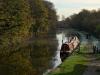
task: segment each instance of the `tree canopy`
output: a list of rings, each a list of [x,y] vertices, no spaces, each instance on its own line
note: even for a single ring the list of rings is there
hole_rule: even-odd
[[[79,30],[87,31],[88,32],[95,35],[95,36],[100,37],[100,31],[99,33],[100,29],[100,10],[96,10],[98,11],[94,10],[91,11],[84,9],[82,11],[77,14],[74,14],[67,18],[62,22],[65,22],[66,23],[65,26],[67,25],[67,26],[78,29]]]
[[[53,27],[57,19],[55,10],[52,3],[42,0],[0,0],[0,75],[37,75],[36,72],[35,68],[32,65],[32,61],[31,63],[32,58],[30,54],[32,49],[26,48],[30,46],[28,44],[27,46],[27,41],[31,36],[34,32],[37,33],[44,32],[48,32],[51,27]],[[55,18],[54,18],[50,16],[55,16]]]

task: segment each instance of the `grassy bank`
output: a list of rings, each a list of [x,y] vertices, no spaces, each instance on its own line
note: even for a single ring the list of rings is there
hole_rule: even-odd
[[[84,48],[86,47],[81,47],[81,51],[82,53],[75,53],[69,57],[57,68],[51,73],[48,75],[82,75],[83,73],[87,67],[86,64],[88,63],[87,59],[89,59],[84,55],[87,55],[83,53],[88,49]]]

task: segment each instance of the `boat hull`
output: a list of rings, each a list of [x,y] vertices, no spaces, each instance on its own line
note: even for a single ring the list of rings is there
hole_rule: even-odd
[[[74,38],[73,36],[73,40],[72,38],[69,43],[63,43],[61,47],[60,53],[60,57],[62,61],[63,62],[66,58],[72,54],[74,50],[78,47],[80,42],[77,36],[75,36]]]

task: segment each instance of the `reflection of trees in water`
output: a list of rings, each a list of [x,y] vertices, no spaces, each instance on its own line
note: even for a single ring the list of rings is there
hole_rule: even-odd
[[[32,50],[31,54],[32,60],[33,68],[35,68],[38,74],[36,75],[39,75],[43,74],[44,71],[47,71],[45,70],[51,67],[50,63],[51,64],[50,62],[54,54],[54,51],[56,51],[56,41],[53,40],[49,38],[49,41],[46,37],[46,39],[36,39],[32,45]]]

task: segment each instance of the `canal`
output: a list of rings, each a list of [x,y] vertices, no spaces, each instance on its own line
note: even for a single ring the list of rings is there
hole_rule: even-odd
[[[30,46],[32,47],[32,51],[31,53],[33,68],[36,70],[37,74],[38,75],[47,75],[48,73],[49,72],[56,68],[57,67],[62,63],[60,57],[60,50],[62,43],[62,39],[64,43],[65,42],[69,41],[68,40],[68,37],[74,34],[78,34],[80,38],[81,44],[82,45],[86,45],[87,47],[87,43],[90,49],[91,47],[90,51],[91,53],[92,45],[96,45],[96,46],[100,47],[100,43],[99,40],[92,36],[90,37],[92,38],[87,39],[85,34],[88,34],[85,32],[79,31],[72,29],[66,29],[68,30],[62,29],[64,30],[58,30],[56,34],[57,35],[52,35],[51,33],[48,37],[42,38],[38,38],[34,41],[34,45]]]

